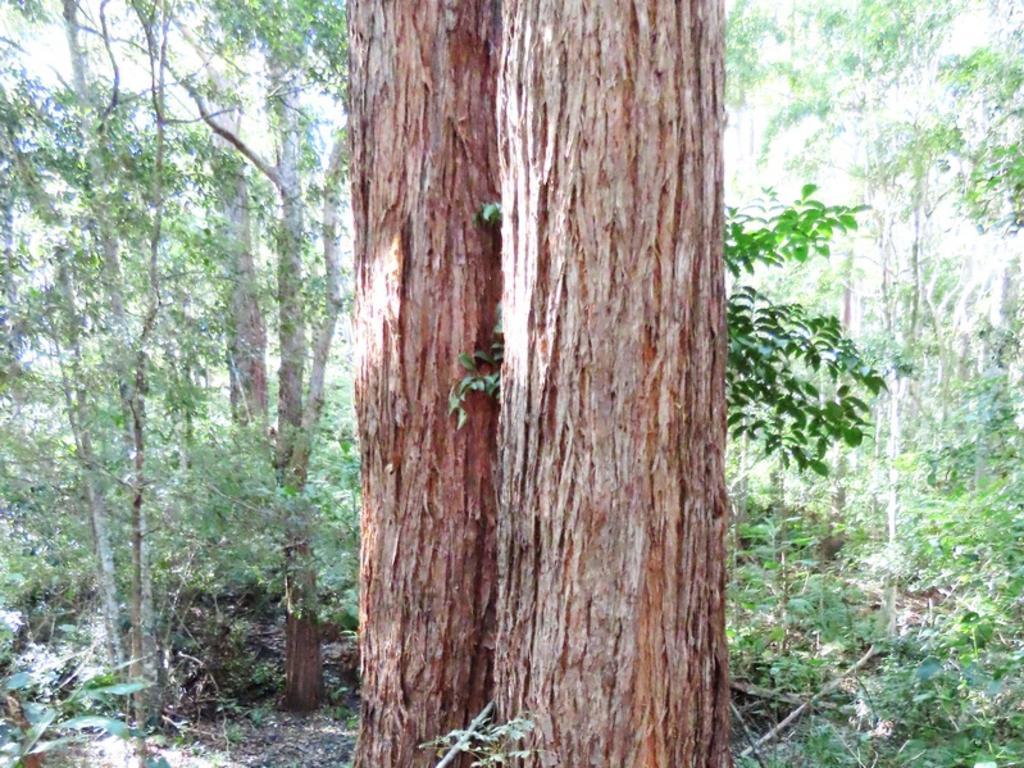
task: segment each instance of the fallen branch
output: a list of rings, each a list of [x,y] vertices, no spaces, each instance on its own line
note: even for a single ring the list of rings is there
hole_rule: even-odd
[[[493,701],[486,705],[484,709],[473,719],[467,729],[460,738],[449,750],[435,768],[446,768],[453,763],[466,746],[470,744],[473,736],[476,732],[486,721],[494,707]]]
[[[730,683],[731,689],[752,697],[780,701],[795,705],[803,704],[803,700],[798,696],[794,694],[777,691],[739,680],[735,680]]]
[[[733,714],[740,724],[747,740],[750,745],[750,749],[755,760],[761,768],[766,768],[757,749],[757,745],[753,735],[749,728],[740,711],[733,702],[730,702],[730,707]]]
[[[756,749],[773,741],[795,722],[820,698],[835,690],[842,682],[846,678],[867,664],[878,652],[875,646],[871,646],[865,654],[854,664],[839,676],[831,680],[816,693],[795,709],[785,718],[741,753],[741,757],[750,757]]]

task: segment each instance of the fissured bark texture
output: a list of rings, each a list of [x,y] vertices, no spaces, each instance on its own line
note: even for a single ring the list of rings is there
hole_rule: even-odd
[[[505,354],[502,388],[497,693],[502,718],[525,714],[537,724],[536,752],[525,765],[567,768],[719,768],[729,765],[727,657],[724,626],[726,496],[724,482],[726,328],[722,246],[723,9],[720,0],[595,0],[509,0],[505,4],[503,57],[499,91],[503,203]]]
[[[286,597],[288,606],[286,625],[286,681],[284,703],[285,709],[296,712],[307,712],[317,710],[324,697],[320,628],[315,612],[316,598],[316,586],[310,575],[316,573],[307,565],[312,554],[304,540],[296,545],[300,552],[286,551],[287,569]],[[300,604],[306,612],[298,610]]]
[[[356,234],[357,331],[360,344],[356,389],[363,471],[361,616],[362,724],[355,765],[365,768],[433,766],[437,758],[419,745],[467,724],[485,705],[492,693],[494,604],[496,593],[496,496],[493,477],[498,410],[496,401],[475,393],[467,405],[468,421],[461,430],[448,412],[448,393],[464,374],[457,356],[490,347],[501,289],[499,234],[474,221],[481,205],[498,200],[495,101],[499,17],[493,0],[390,2],[356,0],[350,4],[353,205]]]

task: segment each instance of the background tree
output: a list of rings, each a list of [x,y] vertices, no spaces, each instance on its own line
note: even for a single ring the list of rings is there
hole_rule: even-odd
[[[279,8],[296,25],[317,21],[311,39],[301,34],[281,34],[277,24],[257,9],[214,6],[210,24],[226,24],[231,33],[213,52],[228,59],[239,45],[261,44],[266,72],[267,116],[274,139],[274,160],[270,160],[211,108],[195,85],[188,86],[200,113],[215,134],[232,147],[271,183],[280,201],[275,235],[278,354],[276,433],[272,439],[273,464],[284,499],[285,600],[288,612],[286,651],[286,706],[296,710],[312,710],[322,703],[323,689],[316,574],[311,543],[311,510],[305,495],[313,433],[317,430],[323,405],[326,368],[342,302],[338,248],[339,188],[345,167],[344,136],[337,136],[323,159],[319,193],[323,201],[321,242],[324,292],[322,301],[311,304],[304,289],[309,193],[314,191],[306,170],[316,151],[312,144],[312,124],[304,110],[302,78],[312,70],[310,59],[325,66],[322,84],[338,95],[344,63],[329,35],[344,33],[343,17],[317,18],[315,6],[296,5]],[[244,239],[232,247],[240,249],[236,263],[238,282],[233,298],[235,314],[230,363],[238,387],[247,385],[251,393],[242,399],[260,404],[266,393],[260,393],[260,320],[258,303],[251,291],[251,271]],[[308,335],[307,318],[319,303],[320,327]],[[236,178],[236,205],[244,202],[244,177]],[[246,225],[242,214],[230,210],[236,228]],[[211,78],[214,84],[224,77],[218,73]]]
[[[1000,704],[982,692],[1006,648],[988,631],[1010,619],[1000,598],[977,611],[982,584],[1001,582],[1005,551],[976,534],[991,524],[1005,528],[1013,516],[1009,502],[1018,487],[1008,468],[1019,443],[1007,420],[1018,407],[1002,388],[1019,360],[1019,309],[1012,298],[1020,255],[1005,233],[1013,231],[1011,162],[995,175],[988,148],[1011,146],[1018,127],[1013,106],[1020,97],[1019,83],[1004,63],[1019,57],[1019,4],[925,3],[895,0],[858,3],[739,3],[731,22],[731,65],[728,187],[734,200],[746,200],[766,178],[788,194],[811,177],[832,195],[869,204],[857,236],[838,241],[831,260],[811,259],[757,272],[748,282],[770,300],[799,301],[807,310],[834,313],[887,382],[887,391],[873,403],[863,443],[828,454],[826,463],[842,465],[842,514],[833,513],[838,472],[826,483],[756,459],[743,470],[751,513],[737,528],[730,626],[735,629],[731,660],[738,674],[794,689],[820,687],[888,634],[898,636],[906,671],[901,677],[891,660],[878,665],[863,688],[872,701],[861,728],[892,728],[893,736],[851,742],[845,728],[825,716],[811,716],[780,746],[760,752],[784,763],[861,761],[902,764],[895,743],[907,743],[922,762],[999,762],[1020,751]],[[780,647],[797,657],[818,643],[843,647],[842,655],[813,673],[802,663],[778,663]],[[987,743],[946,731],[978,711]],[[968,573],[941,559],[961,545],[975,560]],[[948,658],[968,635],[983,639],[955,663]],[[879,610],[850,611],[869,593]],[[948,719],[941,725],[933,705],[944,700]],[[752,718],[759,709],[748,700],[739,705]],[[760,608],[770,604],[791,605],[781,614]],[[769,478],[777,471],[783,478],[784,493]],[[736,451],[729,466],[735,479],[740,461]]]
[[[68,56],[36,66],[18,43],[3,39],[2,160],[19,182],[5,219],[4,326],[4,397],[20,404],[4,423],[4,493],[34,521],[12,539],[12,557],[27,557],[49,533],[35,512],[56,503],[63,511],[50,545],[64,554],[37,559],[33,572],[44,582],[91,541],[103,609],[108,663],[115,675],[149,680],[146,699],[178,708],[202,686],[228,683],[221,658],[191,652],[225,630],[196,625],[192,612],[214,583],[263,607],[281,593],[281,543],[299,531],[330,554],[345,540],[345,553],[331,561],[327,599],[316,615],[331,618],[334,636],[355,621],[354,521],[357,498],[344,402],[325,403],[332,392],[344,392],[329,351],[343,299],[344,138],[324,148],[318,122],[300,114],[302,191],[308,226],[299,242],[306,282],[296,298],[314,331],[304,347],[301,430],[286,432],[292,446],[288,471],[306,477],[306,487],[293,494],[275,480],[266,425],[265,357],[280,360],[278,345],[267,349],[262,314],[269,301],[266,253],[273,241],[271,187],[258,176],[253,180],[235,146],[212,142],[185,85],[212,100],[231,90],[230,79],[209,83],[213,52],[234,76],[229,39],[239,29],[180,6],[70,3],[50,8],[3,9],[24,46],[37,46],[55,32],[68,40]],[[270,118],[248,87],[217,100],[216,114],[232,125],[248,109],[248,142],[264,154],[270,133],[258,121]],[[33,477],[43,459],[47,475],[77,479],[44,500]],[[92,598],[92,581],[75,573],[61,590],[71,605]],[[276,674],[254,662],[244,685],[274,691]],[[329,69],[314,51],[304,61],[324,90]],[[203,46],[183,29],[202,29],[208,24]],[[46,401],[57,420],[30,405]],[[323,19],[344,29],[343,14]],[[312,557],[300,567],[325,571]],[[37,581],[29,579],[24,594],[36,594]],[[318,682],[321,664],[306,664]],[[65,440],[77,446],[69,457],[62,447]],[[315,446],[325,463],[313,460]]]

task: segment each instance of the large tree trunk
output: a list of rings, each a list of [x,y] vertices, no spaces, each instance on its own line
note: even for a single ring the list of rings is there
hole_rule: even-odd
[[[383,3],[361,0],[350,5],[352,71],[353,197],[356,238],[357,321],[361,342],[356,393],[363,467],[361,632],[362,636],[362,728],[355,764],[364,768],[433,766],[432,755],[418,745],[467,724],[491,697],[495,582],[495,489],[492,481],[498,404],[478,393],[469,398],[467,424],[459,430],[446,405],[451,387],[466,373],[457,362],[459,354],[490,348],[500,292],[499,237],[473,220],[481,205],[497,199],[497,143],[494,118],[495,60],[499,18],[494,0]]]
[[[505,351],[502,389],[497,692],[501,715],[527,714],[537,726],[531,766],[601,766],[715,768],[729,765],[727,655],[724,626],[726,498],[724,480],[726,328],[722,249],[723,8],[720,0],[579,3],[560,0],[512,0],[506,4],[504,54],[499,92],[502,137]]]

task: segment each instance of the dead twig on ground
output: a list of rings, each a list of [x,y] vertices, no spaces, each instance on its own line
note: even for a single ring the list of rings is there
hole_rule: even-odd
[[[751,697],[780,701],[791,704],[795,706],[803,703],[803,699],[794,694],[774,690],[743,681],[735,680],[730,683],[731,689]]]
[[[878,652],[873,644],[860,659],[839,676],[831,680],[818,691],[795,709],[780,722],[741,753],[741,757],[749,757],[755,753],[756,749],[775,740],[803,715],[820,698],[835,690],[845,679],[856,672],[869,662]]]
[[[749,748],[752,752],[752,756],[759,766],[765,767],[758,751],[756,741],[746,722],[741,713],[734,703],[730,702],[730,707],[733,714],[740,724],[743,730],[745,736],[749,744]]]

